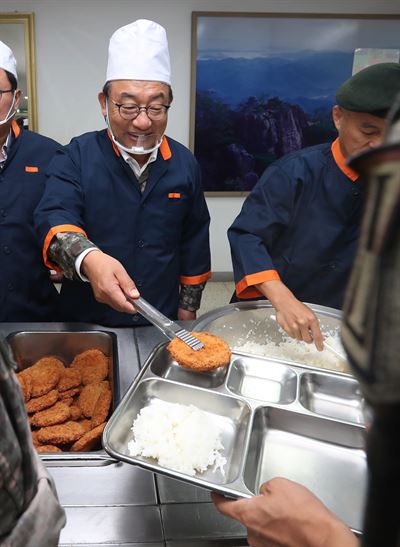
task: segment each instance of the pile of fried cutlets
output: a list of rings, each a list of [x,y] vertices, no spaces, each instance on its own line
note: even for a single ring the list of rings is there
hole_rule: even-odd
[[[53,356],[47,356],[40,359],[31,366],[16,374],[22,390],[32,432],[33,443],[38,452],[87,451],[99,449],[101,437],[110,411],[112,396],[109,380],[110,367],[109,358],[98,349],[90,349],[76,355],[71,364],[65,364],[59,359]]]

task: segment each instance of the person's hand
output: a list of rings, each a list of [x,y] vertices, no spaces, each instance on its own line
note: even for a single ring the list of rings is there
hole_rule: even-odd
[[[134,299],[139,297],[139,293],[133,281],[129,276],[125,269],[119,261],[100,251],[94,250],[86,255],[82,262],[81,269],[84,274],[90,281],[94,295],[97,301],[108,305],[118,311],[133,314],[135,310],[132,304],[127,301],[126,296]]]
[[[196,312],[190,311],[182,308],[178,308],[178,315],[177,313],[178,320],[184,321],[189,320],[195,320],[196,318]]]
[[[288,335],[296,339],[309,343],[313,342],[319,351],[323,351],[323,337],[320,329],[319,322],[314,312],[307,306],[297,299],[289,289],[280,281],[275,280],[262,283],[256,286],[261,293],[271,302],[276,311],[276,318],[279,325],[286,331]]]
[[[232,500],[212,492],[212,499],[218,510],[223,514],[240,522],[247,528],[248,542],[251,547],[358,547],[358,541],[355,536],[347,526],[339,520],[337,516],[327,509],[325,505],[306,488],[299,484],[283,478],[275,478],[261,485],[259,495],[249,499]]]

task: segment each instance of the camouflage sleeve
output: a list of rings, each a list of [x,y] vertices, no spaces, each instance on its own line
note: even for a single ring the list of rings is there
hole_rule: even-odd
[[[92,248],[98,248],[97,246],[81,233],[73,232],[58,232],[53,238],[49,246],[48,255],[49,259],[60,267],[67,279],[81,280],[75,269],[75,261],[80,254],[87,249]]]
[[[179,308],[194,312],[200,308],[201,299],[203,290],[207,282],[193,285],[182,284],[181,287],[179,302]]]

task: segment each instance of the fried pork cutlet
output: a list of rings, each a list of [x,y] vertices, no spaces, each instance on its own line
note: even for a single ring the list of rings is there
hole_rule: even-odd
[[[70,419],[72,420],[76,420],[80,419],[83,415],[81,408],[77,405],[75,404],[71,404],[73,405],[69,406],[70,410]]]
[[[169,343],[167,347],[172,357],[177,363],[186,368],[201,372],[207,372],[222,366],[229,364],[231,355],[231,350],[226,342],[213,334],[205,332],[193,332],[193,335],[199,339],[204,343],[204,347],[196,351],[192,349],[179,338],[175,338]]]
[[[38,431],[32,431],[31,433],[33,444],[35,447],[40,446],[40,443],[37,437],[38,433]]]
[[[92,418],[99,397],[106,396],[107,389],[110,392],[109,384],[106,380],[102,382],[92,383],[85,386],[84,387],[81,392],[78,399],[78,404],[82,411],[84,415],[88,418]]]
[[[39,442],[45,444],[52,444],[59,445],[71,443],[79,439],[86,432],[84,427],[76,421],[69,421],[62,424],[45,427],[42,428],[38,431],[37,436]]]
[[[26,409],[29,414],[35,413],[36,412],[41,411],[54,405],[57,401],[59,397],[58,390],[54,389],[42,396],[31,399],[26,404]]]
[[[81,385],[82,377],[80,369],[76,367],[77,368],[65,368],[62,374],[59,382],[57,388],[60,392],[64,392],[69,390],[73,388],[76,388]]]
[[[98,443],[101,438],[103,430],[104,430],[106,423],[103,423],[86,433],[71,446],[71,451],[89,451],[94,449]]]
[[[53,356],[49,355],[51,356],[47,356],[43,357],[34,363],[34,365],[40,366],[50,364],[54,367],[58,368],[60,372],[60,374],[65,370],[65,366],[63,362],[59,359],[57,357]]]
[[[98,349],[90,349],[77,355],[71,365],[72,370],[76,368],[80,370],[82,375],[82,384],[85,385],[105,380],[108,376],[109,370],[109,360],[107,356]]]
[[[112,394],[110,388],[104,385],[104,388],[100,394],[94,407],[92,415],[92,427],[94,428],[106,421],[110,409],[112,398]]]
[[[81,419],[77,421],[83,428],[85,433],[89,432],[92,428],[92,424],[90,419]]]
[[[52,452],[62,452],[62,451],[59,447],[52,445],[37,445],[36,448],[37,452],[41,453]]]
[[[61,400],[65,400],[71,398],[80,393],[81,389],[80,387],[75,387],[77,388],[72,388],[70,389],[59,393],[59,399]]]
[[[25,370],[16,374],[17,379],[19,383],[24,399],[25,403],[26,403],[30,400],[32,391],[32,381],[31,377],[28,372],[28,369],[25,369]]]
[[[53,406],[45,410],[36,413],[31,417],[30,422],[32,426],[39,427],[45,427],[63,423],[67,421],[70,417],[70,407],[66,404],[60,401]]]
[[[64,367],[63,363],[55,357],[44,357],[38,361],[28,369],[26,369],[26,373],[31,377],[32,383],[32,388],[31,397],[38,397],[44,395],[54,388],[55,388],[59,381]]]

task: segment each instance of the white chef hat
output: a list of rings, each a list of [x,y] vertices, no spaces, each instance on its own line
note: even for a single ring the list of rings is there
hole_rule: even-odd
[[[109,45],[106,81],[115,80],[134,80],[157,81],[171,85],[171,76],[170,61],[166,31],[162,26],[152,21],[140,19],[116,30],[112,36]]]
[[[0,68],[9,72],[14,75],[17,80],[16,61],[15,56],[10,48],[4,43],[0,40]]]

